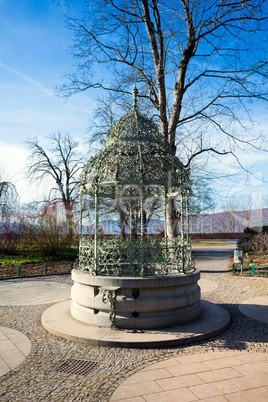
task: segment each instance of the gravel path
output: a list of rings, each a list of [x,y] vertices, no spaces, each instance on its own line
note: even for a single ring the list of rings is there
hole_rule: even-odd
[[[232,319],[230,327],[223,333],[215,338],[187,346],[175,348],[157,349],[127,349],[96,347],[83,345],[58,338],[50,334],[42,328],[40,320],[44,310],[48,308],[49,304],[30,306],[8,306],[0,307],[1,317],[0,325],[12,328],[20,331],[28,337],[32,343],[32,349],[28,357],[20,366],[1,377],[1,389],[0,393],[1,401],[96,401],[108,401],[115,389],[129,376],[152,363],[176,356],[188,355],[210,351],[243,350],[261,352],[267,352],[268,330],[266,324],[248,318],[239,311],[238,304],[245,300],[256,296],[267,295],[268,281],[263,279],[232,277],[227,269],[228,257],[232,251],[232,247],[224,246],[212,250],[213,257],[208,248],[195,248],[196,265],[202,272],[202,277],[216,282],[220,285],[216,289],[202,295],[203,299],[219,304],[230,312]],[[87,359],[99,363],[88,375],[79,375],[58,371],[59,364],[70,358],[77,359]],[[62,283],[73,284],[69,275],[42,278],[42,280]]]

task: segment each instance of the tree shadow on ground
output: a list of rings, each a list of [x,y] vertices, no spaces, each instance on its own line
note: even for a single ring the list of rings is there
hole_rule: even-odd
[[[198,342],[198,344],[214,347],[214,344],[217,348],[221,348],[224,350],[254,350],[258,349],[257,344],[264,344],[268,346],[268,325],[265,323],[248,317],[240,312],[237,304],[218,304],[230,313],[231,319],[231,324],[227,329],[217,336]]]

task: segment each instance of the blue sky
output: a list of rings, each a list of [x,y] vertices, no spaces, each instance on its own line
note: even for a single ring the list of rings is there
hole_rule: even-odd
[[[25,178],[24,170],[29,153],[24,145],[27,138],[37,136],[41,139],[55,132],[62,131],[68,131],[76,138],[82,141],[85,137],[89,118],[95,106],[94,99],[84,94],[74,96],[66,102],[55,96],[55,87],[64,82],[64,74],[73,71],[73,58],[67,51],[72,41],[72,34],[65,26],[63,6],[59,6],[52,0],[17,0],[11,1],[0,0],[0,37],[1,41],[0,52],[0,89],[1,93],[0,102],[0,147],[1,151],[0,168],[1,176],[9,179],[16,185],[22,202],[27,202],[36,198],[42,197],[43,189],[35,185],[29,186]]]
[[[32,200],[41,199],[47,190],[46,184],[39,186],[29,184],[25,177],[25,171],[26,161],[29,153],[25,145],[27,138],[37,136],[41,139],[55,132],[62,131],[69,131],[72,136],[81,141],[86,138],[89,119],[93,114],[97,96],[96,92],[89,92],[72,96],[66,103],[55,96],[55,87],[65,82],[64,74],[71,73],[75,70],[73,57],[67,51],[72,42],[72,32],[67,29],[64,18],[64,5],[52,0],[0,0],[0,37],[1,41],[0,52],[0,148],[1,152],[0,167],[0,175],[10,180],[16,185],[22,202],[28,202]],[[268,180],[268,153],[256,153],[253,149],[251,153],[238,152],[239,156],[245,167],[251,170],[256,176],[249,176],[246,172],[233,177],[233,181],[219,184],[216,190],[223,195],[224,199],[234,195],[240,196],[246,188],[264,198],[266,197],[268,184],[264,181]],[[268,130],[267,109],[254,108],[253,104],[253,118],[259,122],[259,127],[255,126],[256,132],[261,132],[266,135],[268,141]],[[226,156],[222,173],[228,171],[233,174],[233,161]]]

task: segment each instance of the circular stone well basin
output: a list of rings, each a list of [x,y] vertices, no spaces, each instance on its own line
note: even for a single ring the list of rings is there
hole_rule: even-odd
[[[111,327],[110,314],[113,303],[108,300],[103,300],[103,295],[106,294],[106,296],[114,294],[114,309],[115,315],[113,323],[116,328],[123,329],[152,329],[169,327],[190,322],[199,317],[201,313],[200,294],[200,288],[197,283],[200,278],[200,271],[194,270],[188,274],[184,274],[138,278],[134,277],[126,277],[94,276],[84,271],[76,270],[72,270],[72,277],[74,281],[71,293],[72,302],[71,305],[71,314],[73,318],[86,324],[107,327]]]

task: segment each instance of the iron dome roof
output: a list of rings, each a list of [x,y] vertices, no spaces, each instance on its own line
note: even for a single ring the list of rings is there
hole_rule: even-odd
[[[130,112],[123,116],[112,129],[104,149],[91,158],[83,171],[80,184],[82,192],[92,193],[96,183],[109,193],[114,192],[113,187],[118,186],[124,186],[129,187],[137,185],[148,186],[160,185],[170,189],[179,187],[184,184],[189,184],[188,173],[178,158],[173,156],[165,147],[163,137],[159,132],[158,128],[154,121],[143,115],[139,112],[136,101],[137,89],[133,88],[133,107]]]

